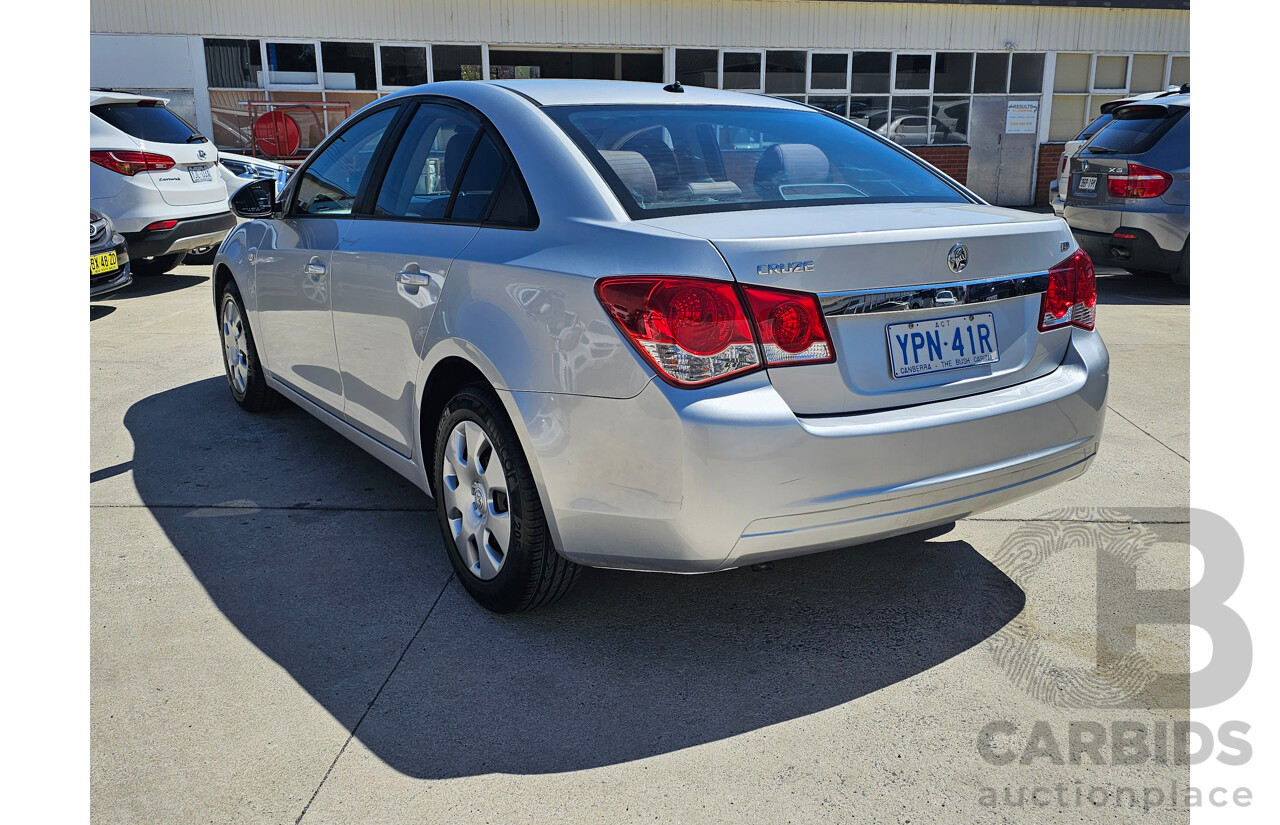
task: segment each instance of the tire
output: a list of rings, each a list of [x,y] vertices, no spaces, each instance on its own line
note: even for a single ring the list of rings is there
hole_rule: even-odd
[[[182,262],[187,253],[183,252],[150,258],[132,260],[132,272],[137,275],[148,276],[166,274]]]
[[[513,428],[492,390],[479,383],[461,389],[445,406],[436,429],[432,479],[443,543],[459,581],[479,604],[494,613],[513,613],[542,607],[561,599],[577,581],[582,568],[555,551],[532,475]]]
[[[223,344],[224,367],[233,398],[246,411],[255,413],[277,409],[283,405],[284,398],[267,385],[254,342],[241,296],[234,282],[229,280],[222,291],[218,306],[219,329]]]
[[[199,248],[187,252],[181,263],[188,265],[211,265],[218,250],[220,244],[215,244],[211,246]]]
[[[1172,282],[1176,285],[1185,287],[1189,287],[1189,238],[1188,238],[1181,253],[1179,266],[1178,270],[1171,275]]]

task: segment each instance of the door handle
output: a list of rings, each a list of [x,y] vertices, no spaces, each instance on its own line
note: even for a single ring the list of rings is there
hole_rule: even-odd
[[[411,268],[407,267],[396,274],[396,280],[399,284],[416,287],[429,286],[431,282],[429,274],[423,274],[416,265],[410,265]]]
[[[318,278],[322,276],[326,273],[326,266],[317,258],[313,258],[305,265],[304,270],[305,274],[314,278]]]

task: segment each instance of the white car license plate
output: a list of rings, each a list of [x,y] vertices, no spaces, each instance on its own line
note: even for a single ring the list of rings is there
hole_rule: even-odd
[[[209,165],[202,165],[198,166],[190,166],[189,171],[192,181],[196,183],[211,181],[211,174]]]
[[[1077,185],[1077,194],[1091,197],[1096,196],[1098,176],[1094,175],[1082,175],[1079,179]]]
[[[932,373],[996,362],[1000,359],[993,313],[974,314],[887,325],[886,330],[893,378],[903,378],[926,373]]]

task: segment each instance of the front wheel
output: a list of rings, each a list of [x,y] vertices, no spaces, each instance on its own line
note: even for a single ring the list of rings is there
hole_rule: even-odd
[[[462,389],[446,404],[436,431],[433,472],[438,518],[449,559],[461,583],[478,603],[496,613],[509,613],[533,609],[555,602],[567,593],[580,575],[581,567],[561,556],[554,548],[534,481],[513,429],[492,390],[477,384]]]
[[[268,386],[258,356],[252,333],[239,291],[234,282],[229,281],[222,291],[219,303],[219,326],[223,347],[224,367],[233,397],[242,408],[250,412],[263,412],[281,407],[284,399],[275,390]]]

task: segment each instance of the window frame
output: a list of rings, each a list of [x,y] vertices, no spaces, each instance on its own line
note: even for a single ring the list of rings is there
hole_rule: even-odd
[[[323,58],[321,52],[321,41],[317,39],[289,38],[281,38],[269,39],[263,37],[259,38],[262,62],[263,82],[262,89],[267,92],[276,91],[285,91],[324,92],[324,79]],[[268,44],[297,45],[310,45],[314,47],[317,83],[313,84],[276,84],[271,81],[272,70],[270,65],[268,48]]]
[[[426,82],[431,82],[433,74],[431,43],[417,42],[375,41],[375,64],[377,91],[380,95],[387,94],[404,89],[413,88],[413,86],[392,86],[384,84],[382,64],[382,47],[387,46],[397,48],[420,48],[425,51],[426,59]]]
[[[718,55],[718,89],[745,93],[764,94],[766,59],[766,50],[750,48],[721,48]],[[758,86],[754,88],[735,88],[729,89],[724,86],[725,71],[724,66],[725,57],[726,53],[745,54],[757,54],[760,61],[760,68],[758,74]]]
[[[1089,95],[1106,95],[1118,93],[1128,94],[1132,79],[1133,59],[1134,53],[1096,52],[1091,56],[1089,78]],[[1123,57],[1126,61],[1126,66],[1123,87],[1100,87],[1096,85],[1097,60],[1101,57]]]
[[[890,67],[890,96],[931,96],[933,93],[936,52],[932,51],[905,50],[901,51],[894,51]],[[898,88],[898,58],[901,56],[911,57],[916,56],[927,56],[929,59],[928,84],[927,88],[903,89]]]
[[[838,50],[814,49],[808,51],[808,58],[806,62],[805,91],[806,95],[813,94],[821,96],[836,96],[840,94],[849,95],[851,84],[852,62],[852,50]],[[813,66],[813,59],[814,55],[844,55],[846,64],[844,84],[843,88],[819,89],[812,86]]]

